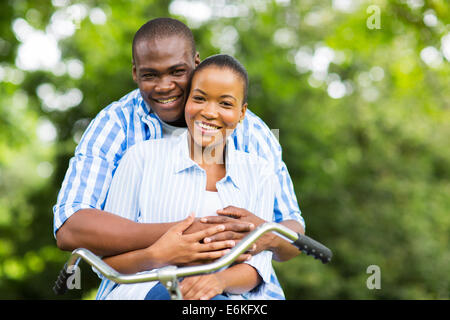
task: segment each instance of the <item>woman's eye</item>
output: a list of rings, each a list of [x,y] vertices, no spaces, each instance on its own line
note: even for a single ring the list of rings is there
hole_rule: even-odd
[[[205,98],[201,96],[193,96],[192,100],[193,99],[195,101],[200,102],[205,101]]]
[[[231,102],[230,102],[225,101],[221,102],[222,106],[229,108],[234,106],[233,105]]]

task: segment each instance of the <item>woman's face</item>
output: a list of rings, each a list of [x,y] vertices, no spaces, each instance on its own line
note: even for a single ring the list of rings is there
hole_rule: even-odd
[[[208,66],[195,74],[192,80],[190,92],[185,107],[185,116],[188,129],[194,141],[198,146],[205,147],[213,147],[224,145],[227,137],[233,132],[240,120],[244,118],[247,105],[243,103],[244,95],[244,81],[236,72],[230,69],[213,66]]]

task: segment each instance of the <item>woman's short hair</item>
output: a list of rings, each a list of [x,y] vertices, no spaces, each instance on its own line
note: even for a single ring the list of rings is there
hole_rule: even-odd
[[[244,66],[235,58],[229,55],[225,54],[218,54],[209,57],[203,60],[195,69],[192,75],[192,77],[198,72],[208,67],[213,66],[220,68],[225,68],[229,69],[237,74],[243,80],[244,84],[244,96],[243,103],[247,103],[248,83],[249,83],[248,78],[248,74]]]

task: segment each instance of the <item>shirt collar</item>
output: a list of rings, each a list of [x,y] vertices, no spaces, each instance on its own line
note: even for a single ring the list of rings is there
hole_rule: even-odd
[[[177,156],[174,167],[174,172],[177,173],[181,172],[194,166],[198,166],[198,164],[193,161],[190,157],[190,154],[188,146],[188,130],[187,130],[179,136],[175,138],[173,138],[178,140],[174,145],[178,152],[174,154],[178,155]]]
[[[238,189],[242,186],[242,182],[239,174],[240,170],[239,166],[242,166],[245,160],[242,153],[235,148],[234,142],[231,136],[227,137],[226,152],[226,174],[223,180],[230,180]],[[188,169],[192,167],[197,167],[202,170],[198,164],[190,158],[189,146],[188,141],[188,130],[174,139],[178,139],[175,146],[178,151],[177,156],[174,167],[174,172],[178,173]]]
[[[245,161],[243,152],[237,150],[231,134],[227,139],[226,148],[226,178],[231,180],[234,185],[238,188],[242,187],[241,175],[242,171],[241,171],[240,167],[244,165]]]
[[[152,112],[152,110],[150,106],[146,103],[141,94],[139,89],[135,89],[137,90],[136,99],[136,105],[138,106],[137,111],[137,112],[141,117],[145,117],[149,116]]]

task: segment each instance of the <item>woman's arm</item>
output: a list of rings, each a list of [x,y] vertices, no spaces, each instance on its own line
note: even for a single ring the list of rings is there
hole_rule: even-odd
[[[191,263],[193,261],[203,261],[216,259],[221,257],[229,251],[227,250],[235,245],[235,241],[231,240],[220,241],[206,244],[199,241],[204,238],[215,234],[221,232],[225,229],[225,225],[218,225],[190,234],[183,233],[191,226],[195,219],[193,214],[181,222],[176,224],[172,227],[152,245],[146,248],[128,252],[118,255],[104,258],[103,260],[118,272],[128,274],[149,270],[167,265],[183,265]]]
[[[242,263],[233,266],[223,271],[219,272],[218,277],[226,284],[223,291],[228,293],[235,294],[242,294],[252,290],[261,283],[261,278],[255,268],[248,264]]]

